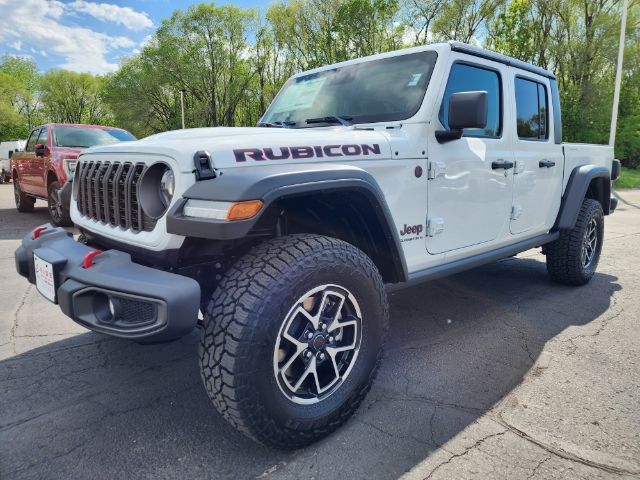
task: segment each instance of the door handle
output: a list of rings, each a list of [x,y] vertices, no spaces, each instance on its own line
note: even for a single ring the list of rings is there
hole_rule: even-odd
[[[550,168],[555,166],[555,162],[550,160],[544,159],[539,162],[539,167],[542,168]]]
[[[493,161],[491,165],[492,169],[503,169],[507,170],[513,168],[514,166],[514,162],[500,159],[501,160]]]

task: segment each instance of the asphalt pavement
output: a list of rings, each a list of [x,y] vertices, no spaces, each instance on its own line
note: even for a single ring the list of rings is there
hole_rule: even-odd
[[[46,206],[39,201],[33,214],[19,214],[14,207],[11,185],[0,185],[0,479],[209,478],[232,479],[462,479],[466,478],[557,479],[640,478],[640,191],[622,191],[618,211],[606,219],[606,239],[598,272],[588,286],[577,288],[555,285],[547,276],[543,256],[534,251],[445,279],[395,293],[391,296],[391,330],[386,357],[375,385],[354,418],[330,437],[308,448],[291,452],[272,450],[253,443],[227,425],[210,404],[199,377],[197,355],[198,331],[174,343],[145,346],[92,333],[73,323],[15,272],[13,253],[23,235],[47,220]]]

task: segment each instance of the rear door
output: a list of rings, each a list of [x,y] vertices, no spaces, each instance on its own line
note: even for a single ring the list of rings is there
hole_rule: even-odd
[[[447,82],[441,97],[441,103],[437,117],[431,123],[448,130],[445,113],[448,109],[448,99],[452,93],[468,91],[486,91],[488,95],[488,120],[485,129],[466,129],[462,138],[444,143],[432,142],[429,149],[430,167],[428,193],[428,213],[426,246],[429,253],[437,254],[489,242],[508,234],[508,225],[512,194],[512,176],[513,156],[511,138],[513,134],[512,126],[505,121],[504,99],[509,98],[508,67],[503,64],[484,60],[478,63],[467,56],[458,54],[454,59]]]
[[[13,155],[17,155],[17,159],[15,161],[18,171],[20,184],[23,191],[34,194],[36,193],[34,185],[35,179],[34,175],[35,151],[36,142],[41,129],[40,126],[32,131],[27,143],[24,151]]]
[[[509,102],[514,111],[512,118],[516,118],[516,132],[514,143],[514,157],[516,164],[514,170],[514,186],[510,228],[511,234],[534,234],[546,232],[553,226],[561,199],[564,159],[561,144],[555,142],[550,85],[550,79],[511,68],[514,95],[515,101]]]

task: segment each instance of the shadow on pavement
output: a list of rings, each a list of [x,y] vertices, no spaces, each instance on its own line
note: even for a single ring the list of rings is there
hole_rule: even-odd
[[[271,469],[264,477],[311,478],[394,478],[408,470],[479,417],[522,381],[546,343],[568,327],[590,323],[609,308],[612,294],[621,288],[614,277],[598,273],[586,288],[559,287],[548,280],[544,264],[534,259],[513,258],[441,281],[398,292],[391,296],[391,331],[387,356],[373,389],[354,419],[332,436],[307,449],[295,452],[275,451],[259,446],[235,431],[213,409],[200,382],[197,358],[198,331],[171,344],[144,346],[91,333],[52,343],[0,363],[0,476],[4,479],[45,477],[52,478],[154,478],[167,477],[254,478]]]
[[[20,213],[14,208],[4,209],[0,209],[0,240],[15,240],[22,239],[26,233],[37,226],[50,221],[48,209],[43,201],[37,202],[33,212],[27,213]]]

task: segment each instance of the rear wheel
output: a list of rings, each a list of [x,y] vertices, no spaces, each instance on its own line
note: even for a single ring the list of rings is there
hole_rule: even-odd
[[[13,185],[14,189],[14,196],[16,207],[19,212],[27,213],[33,211],[35,202],[35,198],[32,197],[26,194],[22,191],[17,177],[14,177]]]
[[[547,245],[546,249],[547,255],[547,269],[550,276],[556,282],[569,285],[583,285],[589,282],[595,273],[599,260],[603,243],[604,233],[604,216],[601,204],[597,201],[592,199],[584,199],[574,228],[570,230],[561,230],[559,239]]]
[[[61,227],[73,225],[70,218],[69,205],[65,205],[59,192],[60,186],[57,181],[53,181],[49,186],[48,191],[48,207],[51,220],[54,225]]]
[[[201,372],[206,389],[216,409],[234,426],[251,437],[267,445],[286,449],[299,448],[317,441],[343,424],[355,411],[371,386],[382,356],[382,348],[388,325],[388,304],[382,280],[374,264],[362,251],[342,241],[317,235],[292,235],[264,242],[242,257],[223,277],[206,310],[200,348]]]

